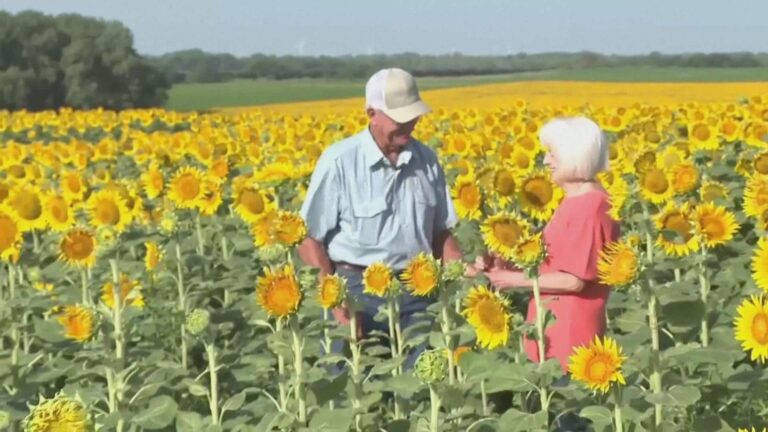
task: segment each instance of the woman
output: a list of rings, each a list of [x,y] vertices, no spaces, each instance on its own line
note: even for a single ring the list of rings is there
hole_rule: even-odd
[[[619,226],[609,215],[609,196],[595,179],[597,173],[607,168],[607,143],[598,125],[584,117],[553,119],[540,129],[540,139],[547,152],[543,162],[551,169],[553,181],[564,190],[565,197],[542,232],[547,248],[548,257],[540,269],[539,283],[542,294],[542,304],[555,315],[556,321],[545,330],[545,358],[558,358],[564,371],[568,369],[568,359],[576,346],[589,344],[597,336],[605,332],[605,308],[610,289],[597,280],[597,261],[602,247],[619,238]],[[531,288],[533,283],[520,272],[487,257],[480,257],[475,264],[476,271],[483,271],[496,289]],[[525,350],[532,362],[539,362],[536,340],[525,339]],[[536,307],[531,295],[527,316],[528,322],[535,322]]]

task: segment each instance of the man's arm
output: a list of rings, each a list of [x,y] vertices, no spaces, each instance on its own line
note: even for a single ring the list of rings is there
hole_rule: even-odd
[[[314,238],[308,236],[298,247],[297,251],[302,261],[307,265],[319,268],[319,276],[333,273],[333,268],[331,262],[323,244]]]
[[[445,263],[452,261],[460,261],[462,257],[458,242],[449,230],[446,229],[439,232],[434,236],[433,245],[433,253],[436,259],[441,259]]]

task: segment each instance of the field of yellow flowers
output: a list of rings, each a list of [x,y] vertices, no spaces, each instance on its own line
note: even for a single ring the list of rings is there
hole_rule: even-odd
[[[642,104],[532,107],[522,98],[437,111],[418,124],[417,136],[436,149],[444,165],[461,222],[455,231],[468,260],[489,248],[534,275],[546,253],[538,234],[563,196],[542,167],[538,127],[556,115],[584,114],[596,120],[610,136],[610,170],[599,177],[612,196],[613,216],[622,223],[622,239],[602,252],[599,278],[614,287],[607,312],[609,327],[605,337],[573,351],[570,380],[563,380],[557,359],[533,364],[520,349],[523,334],[538,339],[553,317],[541,314],[532,326],[521,318],[530,293],[499,294],[487,288],[484,278],[464,278],[462,265],[444,265],[426,256],[414,257],[400,281],[383,263],[369,267],[365,276],[366,291],[387,299],[379,317],[389,328],[378,345],[330,319],[330,309],[341,303],[356,307],[339,277],[321,278],[299,261],[294,250],[307,231],[297,213],[315,162],[328,144],[359,131],[367,122],[360,109],[338,113],[290,115],[257,110],[237,113],[185,114],[161,110],[24,112],[0,112],[0,424],[13,430],[342,431],[545,431],[571,412],[590,422],[591,430],[733,431],[765,427],[768,343],[768,96],[754,96],[726,103]],[[435,300],[426,312],[432,327],[399,328],[397,295],[406,290]],[[405,349],[426,342],[430,345],[411,371],[403,366]],[[348,355],[328,354],[330,344],[339,338],[348,341]]]

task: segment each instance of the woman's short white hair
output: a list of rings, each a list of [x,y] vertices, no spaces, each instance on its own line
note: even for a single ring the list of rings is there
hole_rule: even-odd
[[[605,136],[600,127],[593,121],[585,117],[560,117],[551,120],[539,129],[539,137],[542,144],[550,149],[558,157],[558,167],[567,181],[580,180],[586,181],[594,179],[598,173],[608,168],[608,148]]]

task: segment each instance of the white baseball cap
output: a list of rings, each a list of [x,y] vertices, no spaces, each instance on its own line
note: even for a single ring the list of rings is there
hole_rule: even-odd
[[[422,101],[414,78],[410,73],[398,68],[390,68],[380,70],[371,76],[366,85],[366,106],[381,111],[398,123],[406,123],[418,117],[431,112],[430,108]]]

